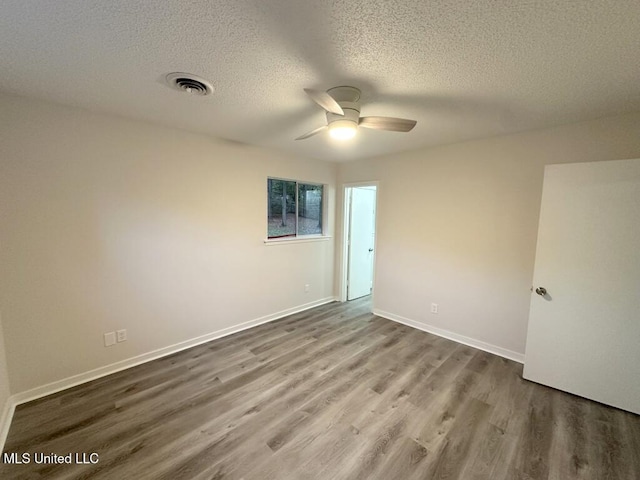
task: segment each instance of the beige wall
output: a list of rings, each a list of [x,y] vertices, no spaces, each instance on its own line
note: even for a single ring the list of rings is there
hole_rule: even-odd
[[[0,96],[0,303],[12,393],[17,393],[245,322],[334,296],[334,240],[265,247],[266,176],[293,178],[330,184],[328,195],[329,229],[333,235],[336,173],[341,183],[379,180],[375,308],[521,354],[524,348],[544,164],[639,157],[640,153],[640,113],[535,132],[495,138],[336,165],[292,157],[282,153],[225,142],[177,130],[14,97]],[[109,348],[103,347],[103,332],[127,328],[130,340]],[[430,302],[440,304],[440,314],[429,314]],[[305,283],[311,284],[311,292],[304,294]]]
[[[635,158],[640,157],[640,113],[526,133],[488,139],[340,164],[339,183],[379,180],[377,253],[374,303],[376,309],[490,344],[520,354],[524,353],[544,164]],[[439,303],[439,314],[430,314],[431,302]]]
[[[273,176],[328,183],[329,232],[333,234],[336,166],[157,126],[14,97],[0,96],[0,262],[2,273],[0,296],[12,393],[17,393],[248,321],[333,296],[334,240],[265,247],[266,225],[266,177]],[[103,347],[103,332],[127,328],[129,341],[107,348]],[[304,284],[311,284],[310,293],[304,293]]]

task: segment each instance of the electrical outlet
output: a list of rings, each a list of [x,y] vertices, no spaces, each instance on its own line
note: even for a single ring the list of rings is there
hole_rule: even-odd
[[[116,337],[115,332],[109,332],[104,334],[104,343],[105,347],[113,346],[116,342]]]
[[[117,337],[117,342],[123,342],[127,340],[127,333],[126,329],[121,329],[123,330],[118,330],[116,331]]]
[[[310,284],[305,284],[304,289],[305,293],[308,293],[310,290]]]
[[[431,303],[431,313],[433,314],[437,314],[438,312],[438,304],[434,303]]]

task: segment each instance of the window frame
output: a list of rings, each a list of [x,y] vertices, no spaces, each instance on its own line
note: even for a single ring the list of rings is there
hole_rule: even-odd
[[[266,194],[267,201],[266,210],[266,236],[264,242],[266,245],[273,244],[301,243],[326,240],[332,237],[327,234],[327,189],[328,185],[320,182],[306,181],[272,176],[268,176]],[[269,196],[269,189],[268,185],[270,180],[272,180],[295,183],[295,235],[290,235],[279,237],[269,237],[269,203],[271,200]],[[321,221],[322,229],[321,233],[301,235],[298,233],[299,195],[299,184],[317,186],[322,187],[321,206]]]

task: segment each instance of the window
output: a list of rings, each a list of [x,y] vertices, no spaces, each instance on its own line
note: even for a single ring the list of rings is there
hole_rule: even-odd
[[[323,185],[298,182],[289,180],[268,178],[267,182],[268,198],[268,239],[291,237],[297,237],[323,234]]]

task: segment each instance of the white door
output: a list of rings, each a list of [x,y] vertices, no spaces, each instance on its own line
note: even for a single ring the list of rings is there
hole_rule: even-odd
[[[616,161],[546,166],[545,172],[534,276],[534,288],[546,288],[546,295],[532,294],[525,359],[524,378],[625,410],[640,414],[640,160]]]
[[[375,215],[376,193],[375,187],[351,188],[351,196],[349,245],[347,299],[350,300],[371,294],[373,279],[373,266],[375,231]]]

